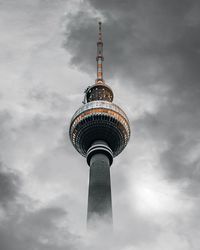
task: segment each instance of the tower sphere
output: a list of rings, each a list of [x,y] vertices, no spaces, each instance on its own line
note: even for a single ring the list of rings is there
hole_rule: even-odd
[[[86,157],[88,150],[94,141],[101,140],[105,141],[111,149],[114,157],[116,156],[124,149],[128,142],[130,135],[130,128],[128,119],[125,113],[116,104],[103,100],[96,100],[85,104],[77,110],[72,118],[70,128],[70,137],[73,145],[77,150],[81,154]]]

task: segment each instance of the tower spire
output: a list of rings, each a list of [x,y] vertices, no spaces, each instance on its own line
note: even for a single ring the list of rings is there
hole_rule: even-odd
[[[96,84],[100,83],[100,84],[104,83],[103,76],[103,63],[104,59],[103,54],[103,46],[102,33],[101,24],[103,23],[99,22],[99,30],[97,46],[97,55],[96,59],[97,63],[97,75]]]

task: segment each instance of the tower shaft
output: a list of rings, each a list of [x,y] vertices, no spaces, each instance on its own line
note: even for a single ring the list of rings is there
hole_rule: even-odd
[[[89,181],[88,204],[88,210],[87,219],[89,223],[93,217],[94,219],[95,217],[96,216],[105,216],[107,222],[112,223],[112,209],[111,192],[110,169],[110,160],[108,156],[103,150],[99,150],[99,146],[93,153],[93,154],[90,159],[90,172]]]

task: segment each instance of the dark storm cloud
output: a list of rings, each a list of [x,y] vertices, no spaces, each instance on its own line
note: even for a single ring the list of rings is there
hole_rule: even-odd
[[[143,85],[146,87],[159,83],[160,85],[166,84],[172,88],[173,94],[179,94],[177,98],[185,97],[185,95],[197,95],[196,98],[199,97],[199,81],[200,75],[199,71],[200,57],[200,36],[198,31],[200,26],[199,17],[194,15],[194,10],[200,10],[200,4],[196,1],[179,1],[171,2],[163,0],[164,1],[89,1],[92,6],[102,13],[107,19],[103,24],[103,30],[105,46],[105,73],[109,78],[118,75],[125,77],[127,84],[132,79],[136,79],[135,84]],[[95,43],[97,31],[97,22],[95,18],[90,16],[86,13],[80,12],[77,16],[73,17],[72,21],[68,27],[68,38],[67,47],[72,53],[72,62],[84,69],[92,67],[93,72],[95,72],[95,61],[94,59]],[[74,23],[75,19],[80,21]]]
[[[153,98],[159,96],[159,91],[155,92],[155,88],[160,89],[165,88],[167,101],[158,107],[156,114],[147,114],[137,120],[132,121],[138,136],[142,135],[144,129],[158,144],[164,141],[168,144],[168,148],[160,155],[162,168],[168,178],[175,180],[186,180],[188,183],[187,189],[195,194],[199,189],[199,166],[200,158],[196,156],[190,159],[189,151],[198,151],[200,139],[199,133],[200,115],[199,107],[200,105],[200,88],[199,84],[200,76],[200,35],[199,31],[200,27],[200,3],[197,1],[164,1],[153,0],[155,1],[88,1],[91,7],[98,11],[106,18],[103,23],[103,27],[105,59],[105,66],[106,78],[111,78],[116,75],[131,92],[133,85],[145,93],[150,93]],[[97,18],[81,11],[75,16],[73,16],[67,28],[68,32],[68,39],[66,48],[72,53],[72,63],[89,72],[95,72],[95,45],[97,30]],[[74,20],[79,20],[75,24]]]
[[[10,171],[6,168],[2,162],[0,162],[0,205],[2,205],[2,207],[6,207],[6,205],[10,202],[14,202],[19,190],[21,186],[21,182],[19,176],[16,174]]]
[[[198,52],[199,40],[198,25],[193,25],[189,22],[191,9],[200,7],[195,5],[193,1],[177,1],[173,2],[165,1],[108,1],[90,1],[90,4],[103,14],[107,19],[103,24],[103,30],[105,46],[105,62],[106,72],[109,72],[109,77],[118,72],[130,78],[138,78],[143,80],[145,85],[152,84],[155,82],[155,75],[151,76],[149,72],[153,65],[162,67],[156,71],[156,78],[163,77],[163,69],[165,74],[176,74],[177,78],[180,72],[180,78],[185,71],[180,69],[181,65],[175,59],[180,57],[181,61],[189,65],[197,73]],[[71,50],[73,54],[72,62],[82,67],[86,67],[95,66],[95,54],[90,52],[95,51],[95,45],[97,30],[97,24],[96,19],[81,11],[77,16],[73,17],[68,28],[68,38],[67,49]]]
[[[15,212],[12,217],[11,217],[0,226],[0,233],[1,249],[6,250],[17,250],[38,249],[43,250],[47,249],[51,250],[56,249],[60,250],[67,249],[74,249],[74,241],[76,241],[76,237],[69,232],[67,228],[61,228],[56,224],[61,220],[66,219],[66,213],[63,209],[56,207],[49,207],[40,209],[33,212],[26,210],[23,206],[16,210]]]
[[[43,208],[34,209],[36,202],[22,193],[23,182],[19,172],[7,167],[3,162],[0,162],[0,239],[0,249],[5,250],[17,250],[38,249],[43,250],[47,249],[51,250],[56,249],[62,250],[67,249],[74,249],[74,243],[77,237],[70,233],[67,227],[60,227],[60,222],[67,220],[67,214],[64,209],[54,206],[47,206]],[[7,112],[3,112],[0,117],[1,121],[1,131],[7,131],[2,129],[7,126],[12,120],[12,116]],[[0,139],[3,139],[2,135]]]
[[[18,174],[7,167],[7,164],[2,161],[0,161],[0,205],[5,208],[10,202],[14,202],[16,197],[17,197],[22,184]],[[0,114],[0,133],[1,143],[5,143],[4,139],[7,129],[12,121],[12,116],[9,112],[5,111],[1,111]]]

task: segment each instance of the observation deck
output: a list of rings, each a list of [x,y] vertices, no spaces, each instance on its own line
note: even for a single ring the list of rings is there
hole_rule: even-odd
[[[128,119],[125,113],[117,105],[107,101],[102,101],[98,100],[89,102],[81,107],[77,110],[72,118],[69,132],[72,143],[79,153],[86,157],[88,149],[94,141],[99,140],[103,140],[108,144],[112,151],[114,157],[116,156],[124,149],[128,142],[130,135],[130,128]]]

